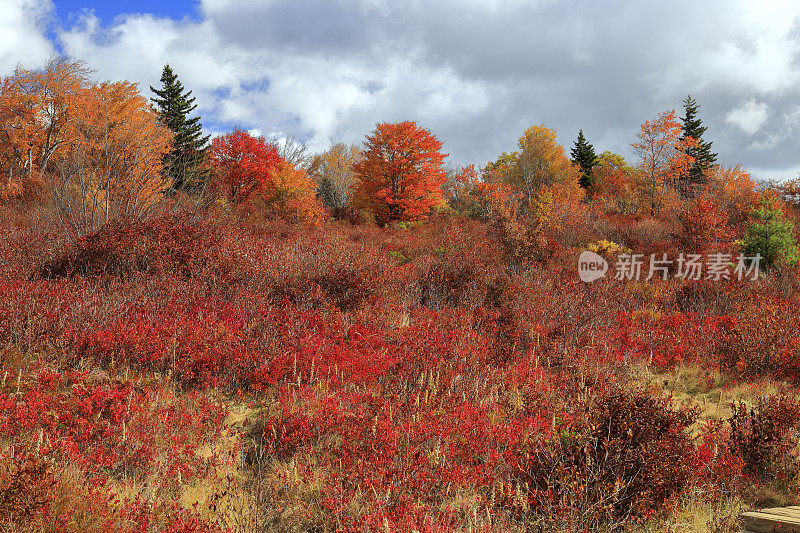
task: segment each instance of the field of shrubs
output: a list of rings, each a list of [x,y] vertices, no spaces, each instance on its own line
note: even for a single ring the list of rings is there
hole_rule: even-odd
[[[48,209],[7,209],[2,212],[0,330],[2,345],[0,507],[6,528],[15,531],[313,531],[588,530],[624,528],[646,531],[736,531],[736,512],[755,506],[795,501],[798,493],[797,445],[800,404],[795,387],[800,377],[798,275],[793,269],[774,271],[758,280],[625,282],[607,278],[587,285],[576,276],[577,252],[566,247],[552,253],[548,264],[510,262],[502,226],[450,215],[407,229],[334,223],[318,228],[271,222],[242,224],[224,215],[178,212],[142,222],[115,223],[74,242],[64,238]]]

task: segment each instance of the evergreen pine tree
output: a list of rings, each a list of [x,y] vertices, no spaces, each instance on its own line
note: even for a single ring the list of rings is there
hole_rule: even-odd
[[[590,188],[592,184],[592,169],[598,163],[598,159],[593,147],[586,139],[582,131],[580,129],[577,141],[574,142],[574,146],[571,151],[572,161],[581,168],[581,173],[580,186],[586,189]]]
[[[751,213],[752,222],[748,225],[744,238],[738,242],[743,255],[747,257],[754,257],[758,255],[762,258],[764,267],[771,268],[781,264],[791,266],[797,265],[800,261],[800,253],[795,238],[794,226],[790,220],[786,218],[781,209],[780,202],[777,196],[763,195],[758,206]]]
[[[707,173],[716,161],[718,154],[711,152],[712,141],[703,141],[702,137],[707,128],[702,126],[702,122],[697,116],[699,105],[689,94],[683,102],[685,114],[682,118],[682,131],[680,141],[690,137],[697,141],[697,146],[686,150],[686,154],[694,158],[694,163],[683,177],[687,193],[690,189],[690,185],[707,183]]]
[[[172,150],[164,156],[164,172],[171,181],[173,190],[199,188],[204,178],[199,167],[208,148],[209,136],[203,135],[199,116],[190,118],[189,114],[196,109],[195,98],[191,96],[191,91],[186,91],[171,68],[168,64],[164,66],[161,78],[162,89],[157,89],[151,86],[151,91],[157,96],[151,99],[157,110],[162,121],[174,134]]]

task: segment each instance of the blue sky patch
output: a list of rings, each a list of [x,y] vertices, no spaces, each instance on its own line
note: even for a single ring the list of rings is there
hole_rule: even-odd
[[[83,0],[56,0],[54,4],[58,18],[64,23],[68,23],[70,19],[80,15],[85,10],[91,10],[99,18],[103,25],[107,25],[113,22],[116,17],[123,15],[149,13],[158,17],[167,17],[177,20],[188,18],[196,20],[200,20],[199,2],[195,0],[114,0],[110,1],[96,0],[91,1]]]

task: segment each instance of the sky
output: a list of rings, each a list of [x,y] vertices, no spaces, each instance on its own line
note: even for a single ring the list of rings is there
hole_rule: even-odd
[[[441,138],[453,164],[481,164],[517,147],[515,142],[530,125],[543,124],[555,129],[567,152],[581,128],[598,153],[608,149],[634,160],[630,147],[642,123],[671,108],[682,114],[682,101],[689,93],[700,103],[700,116],[722,164],[740,164],[757,178],[784,179],[800,175],[800,2],[789,0],[439,0],[145,0],[136,1],[70,0],[0,0],[0,76],[10,74],[16,64],[38,69],[55,53],[84,59],[100,80],[127,80],[139,83],[143,94],[158,83],[163,65],[168,62],[197,99],[202,122],[209,133],[220,133],[237,126],[269,137],[292,134],[307,141],[318,152],[335,142],[361,143],[377,122],[414,120]]]

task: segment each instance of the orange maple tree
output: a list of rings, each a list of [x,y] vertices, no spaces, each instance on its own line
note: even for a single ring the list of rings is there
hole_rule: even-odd
[[[273,172],[271,182],[260,191],[257,197],[263,206],[263,211],[266,215],[283,219],[288,221],[316,225],[324,219],[324,210],[315,193],[315,180],[308,176],[306,171],[283,160]]]
[[[413,120],[399,123],[380,123],[366,140],[362,159],[353,166],[359,181],[356,195],[360,205],[371,210],[379,221],[411,221],[423,219],[445,202],[441,188],[446,178],[443,162],[447,154],[441,153],[442,143],[430,131],[420,127]]]
[[[143,218],[162,197],[163,185],[161,156],[169,150],[171,134],[159,121],[146,99],[139,94],[137,85],[127,82],[94,83],[90,78],[90,72],[81,62],[58,58],[52,60],[41,70],[29,70],[19,67],[0,86],[0,201],[25,197],[46,196],[53,200],[64,229],[73,238],[91,231],[113,218]]]
[[[62,58],[57,58],[48,62],[42,70],[29,70],[19,66],[12,75],[0,80],[0,200],[16,197],[26,193],[39,192],[43,187],[44,174],[56,152],[75,140],[81,133],[73,119],[77,118],[77,110],[85,105],[85,100],[91,97],[90,71],[80,62]]]
[[[646,184],[646,193],[649,197],[650,202],[651,214],[655,214],[660,208],[660,202],[659,197],[662,189],[666,186],[676,186],[685,170],[694,162],[694,158],[688,155],[690,148],[698,142],[691,138],[679,139],[682,129],[674,110],[670,110],[660,113],[655,121],[646,121],[641,125],[641,130],[637,135],[639,141],[631,145],[634,151],[640,158],[639,168]]]
[[[734,166],[716,165],[709,170],[707,188],[709,194],[718,198],[721,206],[726,210],[730,224],[735,225],[745,223],[749,218],[751,212],[756,206],[759,199],[755,183],[751,175],[739,165]]]
[[[104,82],[92,87],[83,97],[73,103],[70,128],[75,128],[68,141],[53,157],[46,178],[49,193],[55,202],[68,234],[75,236],[91,232],[110,219],[122,218],[141,219],[155,212],[169,184],[162,174],[162,156],[170,150],[172,134],[160,121],[134,83],[124,82]]]

